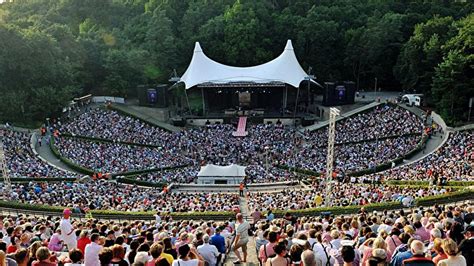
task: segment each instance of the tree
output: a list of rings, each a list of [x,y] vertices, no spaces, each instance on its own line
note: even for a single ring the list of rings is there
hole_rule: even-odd
[[[474,15],[471,15],[457,23],[458,30],[456,36],[450,39],[443,48],[445,55],[442,61],[435,69],[432,85],[432,94],[437,109],[446,120],[450,123],[454,123],[467,120],[468,99],[474,96],[474,56],[472,52],[474,49],[474,39],[471,37],[474,36]]]
[[[403,46],[396,65],[394,69],[394,74],[401,83],[404,90],[414,89],[418,92],[423,93],[430,98],[431,85],[434,69],[441,61],[443,56],[441,49],[445,42],[455,34],[455,27],[453,17],[440,17],[436,16],[426,22],[418,24],[409,40]]]

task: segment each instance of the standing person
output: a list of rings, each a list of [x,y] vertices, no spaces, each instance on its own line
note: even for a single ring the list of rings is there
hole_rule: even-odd
[[[252,221],[252,225],[251,225],[253,230],[255,230],[255,226],[260,220],[262,216],[261,211],[260,213],[259,209],[255,209],[254,212],[251,213]]]
[[[250,228],[250,224],[246,221],[243,219],[243,215],[239,212],[236,216],[237,223],[235,240],[234,241],[234,246],[233,250],[237,257],[239,259],[233,263],[235,264],[239,264],[242,262],[246,262],[247,258],[247,246],[249,239],[248,231]],[[241,256],[239,250],[241,247],[243,254],[243,261]]]
[[[85,249],[84,260],[85,265],[100,265],[99,256],[100,251],[101,251],[103,246],[99,245],[100,235],[94,232],[91,236],[91,243],[86,245]]]
[[[64,209],[63,213],[63,217],[61,220],[60,225],[61,233],[61,237],[64,243],[67,247],[69,251],[75,249],[77,246],[77,240],[74,229],[70,221],[71,210],[69,209]]]
[[[245,183],[241,182],[239,188],[239,195],[243,197],[244,195],[244,184]]]

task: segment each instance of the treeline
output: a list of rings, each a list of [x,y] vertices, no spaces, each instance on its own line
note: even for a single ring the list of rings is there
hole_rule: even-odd
[[[182,74],[191,60],[194,41],[200,41],[204,50],[211,58],[227,64],[245,66],[263,63],[280,54],[287,39],[292,39],[298,58],[306,70],[310,65],[319,81],[336,80],[355,80],[360,88],[373,88],[374,78],[382,89],[409,90],[425,93],[430,101],[450,122],[466,120],[468,96],[473,96],[473,4],[469,1],[355,0],[351,1],[311,0],[112,0],[16,0],[0,4],[0,121],[37,121],[59,111],[66,101],[74,96],[89,93],[120,96],[132,96],[138,84],[166,82],[174,69]]]

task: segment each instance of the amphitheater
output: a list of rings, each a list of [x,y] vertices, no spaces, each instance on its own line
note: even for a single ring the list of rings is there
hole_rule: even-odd
[[[349,215],[358,213],[362,206],[367,212],[377,212],[443,204],[471,204],[473,199],[473,127],[449,128],[436,113],[428,116],[417,108],[407,107],[388,99],[376,102],[342,113],[336,124],[334,172],[328,184],[325,175],[327,144],[327,122],[299,128],[278,123],[247,125],[247,136],[234,137],[235,125],[210,123],[201,127],[178,128],[148,119],[146,113],[122,104],[92,104],[83,108],[68,119],[59,118],[46,127],[46,132],[9,127],[2,128],[5,172],[11,179],[11,191],[2,186],[0,208],[4,216],[17,217],[25,214],[31,217],[60,217],[64,208],[71,208],[74,218],[82,222],[93,219],[108,221],[154,223],[157,214],[168,221],[231,221],[237,213],[243,213],[244,219],[254,222],[256,212],[265,219],[289,217],[316,217],[322,215]],[[224,166],[233,164],[245,166],[245,178],[233,183],[205,184],[198,182],[201,167],[210,164]],[[255,248],[250,248],[249,261],[257,262]],[[239,182],[245,182],[244,194],[239,196]],[[235,259],[232,252],[226,259],[228,264]]]

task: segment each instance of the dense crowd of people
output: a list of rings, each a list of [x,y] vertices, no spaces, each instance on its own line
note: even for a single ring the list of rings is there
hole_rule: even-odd
[[[79,176],[73,173],[60,170],[50,165],[35,155],[31,148],[30,142],[31,135],[25,132],[22,132],[4,129],[0,129],[0,136],[3,136],[3,142],[5,158],[8,174],[12,177],[75,177]]]
[[[28,204],[38,205],[61,206],[66,206],[79,212],[83,212],[92,209],[125,211],[129,212],[150,211],[183,212],[220,211],[229,211],[238,208],[238,198],[237,194],[220,193],[195,193],[173,192],[166,192],[156,188],[149,188],[132,185],[120,184],[103,180],[89,181],[81,183],[77,182],[70,183],[66,182],[44,183],[12,183],[12,192],[7,199]],[[3,187],[0,190],[2,193]]]
[[[172,141],[172,134],[160,128],[149,125],[138,119],[128,116],[122,115],[115,111],[107,110],[100,108],[94,108],[80,115],[65,123],[59,121],[54,125],[60,132],[75,135],[114,140],[118,141],[136,143],[161,146],[165,147],[167,142]]]
[[[75,163],[86,168],[105,173],[119,173],[147,169],[180,166],[189,164],[190,160],[181,155],[174,149],[163,149],[104,142],[95,142],[71,138],[57,138],[55,144],[62,156],[66,157]]]
[[[304,266],[327,265],[349,265],[356,266],[387,265],[394,266],[435,265],[469,266],[474,264],[474,207],[461,204],[453,206],[434,206],[403,211],[368,212],[363,208],[355,215],[333,215],[325,212],[318,216],[295,217],[288,213],[278,219],[270,212],[264,213],[257,210],[251,214],[252,220],[247,222],[241,214],[228,221],[195,221],[189,220],[175,221],[165,213],[157,212],[153,221],[135,221],[127,222],[101,221],[96,219],[78,220],[71,217],[71,209],[64,209],[62,218],[39,218],[27,215],[9,216],[0,216],[0,265],[48,265],[97,266],[106,265],[139,266],[143,265],[178,266],[218,266],[228,262],[227,250],[233,250],[237,259],[234,263],[251,262],[249,256],[250,241],[254,241],[258,260],[262,265],[269,266],[299,265]]]
[[[434,184],[439,184],[448,181],[470,181],[474,180],[474,131],[468,129],[467,131],[451,132],[449,138],[446,143],[437,150],[421,160],[414,163],[367,176],[368,179],[389,180],[416,180],[429,181]]]
[[[365,169],[370,169],[376,166],[398,158],[414,149],[419,143],[421,139],[421,135],[415,135],[393,138],[388,138],[380,140],[374,140],[366,142],[354,143],[335,146],[334,152],[335,160],[334,166],[336,170],[347,172],[352,172]],[[323,172],[326,166],[326,162],[327,148],[318,147],[318,144],[306,143],[297,151],[291,150],[281,156],[280,162],[291,167],[295,167],[304,169],[308,169],[319,172]]]
[[[382,138],[392,136],[399,136],[407,134],[422,133],[424,128],[423,118],[421,118],[407,110],[399,106],[386,104],[388,105],[380,105],[369,111],[360,113],[344,119],[336,123],[336,130],[335,143],[359,142],[371,139]],[[305,138],[310,141],[317,143],[322,139],[326,140],[328,132],[327,127],[316,131],[306,133]]]
[[[200,167],[194,166],[188,166],[186,167],[177,168],[169,169],[165,169],[161,171],[142,174],[133,177],[138,180],[151,182],[158,183],[190,183],[194,182],[197,176]]]
[[[274,192],[256,192],[248,193],[249,203],[250,210],[258,209],[262,211],[266,211],[274,209],[282,210],[291,209],[295,210],[319,207],[324,205],[323,199],[330,198],[331,206],[365,205],[372,203],[399,201],[405,206],[411,206],[415,198],[444,194],[450,192],[450,189],[435,187],[428,188],[416,187],[408,187],[394,186],[379,184],[360,184],[351,182],[345,183],[336,181],[332,182],[331,195],[327,195],[327,186],[324,182],[318,181],[313,183],[310,187],[303,189],[288,188],[282,191]]]
[[[226,165],[233,163],[249,166],[254,176],[249,175],[249,180],[259,182],[270,180],[284,180],[293,176],[273,166],[281,164],[320,172],[325,169],[327,128],[311,132],[299,133],[293,127],[276,124],[249,125],[247,129],[249,133],[244,139],[231,136],[235,126],[227,124],[207,125],[203,127],[191,128],[172,133],[155,128],[134,118],[122,116],[114,111],[97,108],[83,114],[67,123],[55,123],[60,132],[90,137],[97,137],[117,141],[157,145],[159,148],[143,148],[116,143],[108,144],[60,138],[57,147],[63,155],[84,167],[105,172],[114,172],[153,167],[159,162],[163,166],[174,166],[188,159],[194,161],[194,165],[201,165],[207,163]],[[423,120],[412,113],[400,107],[386,104],[379,106],[367,112],[350,117],[338,122],[336,154],[336,166],[339,170],[351,172],[369,168],[392,160],[412,150],[419,142],[423,128]],[[145,158],[144,162],[137,162],[136,158]],[[155,179],[153,174],[144,179]]]
[[[421,208],[410,211],[389,211],[369,213],[362,208],[357,215],[338,216],[334,217],[330,214],[323,214],[311,217],[294,217],[288,212],[283,219],[275,219],[272,213],[262,219],[263,214],[257,211],[252,214],[256,229],[256,245],[258,257],[263,265],[326,265],[379,266],[383,265],[398,266],[431,265],[442,265],[463,266],[474,265],[474,208],[470,206],[452,206],[444,208],[436,205],[428,209]]]

